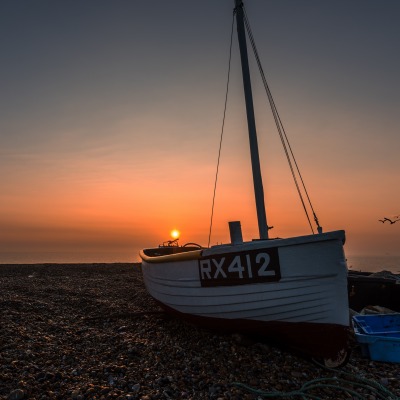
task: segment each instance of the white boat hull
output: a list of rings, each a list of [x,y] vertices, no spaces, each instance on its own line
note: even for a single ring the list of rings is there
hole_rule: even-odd
[[[152,250],[141,251],[143,277],[148,292],[163,308],[188,320],[208,327],[260,334],[291,342],[293,346],[313,355],[333,356],[346,346],[347,332],[349,321],[347,287],[347,266],[343,249],[344,231],[337,231],[328,233],[295,238],[247,242],[237,245],[223,245],[201,250],[195,250],[176,255],[147,256]],[[324,332],[328,335],[335,334],[342,338],[329,350],[331,338],[319,336]],[[308,336],[312,339],[310,344],[304,343],[304,336]],[[287,332],[296,329],[288,335],[294,338],[286,340]],[[314,332],[320,345],[315,344]]]

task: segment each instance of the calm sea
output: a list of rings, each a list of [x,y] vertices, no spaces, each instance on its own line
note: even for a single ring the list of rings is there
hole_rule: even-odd
[[[113,253],[109,252],[100,253],[86,252],[55,252],[19,253],[5,252],[0,253],[0,264],[24,264],[47,263],[112,263],[121,262],[126,263],[139,262],[138,250],[127,253],[117,252]],[[383,270],[387,270],[396,273],[400,273],[400,256],[347,256],[347,261],[349,269],[375,272]]]
[[[400,273],[400,256],[347,256],[347,260],[348,268],[353,270],[366,271],[376,272],[384,270],[393,272],[394,273]]]
[[[49,263],[60,263],[64,264],[71,263],[127,263],[138,262],[140,261],[138,251],[136,252],[127,253],[121,252],[72,252],[33,252],[29,253],[15,252],[4,252],[0,253],[0,264],[26,264]]]

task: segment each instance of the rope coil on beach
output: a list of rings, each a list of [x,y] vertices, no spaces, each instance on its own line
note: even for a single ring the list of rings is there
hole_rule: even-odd
[[[308,392],[315,389],[332,389],[339,392],[344,392],[356,399],[367,400],[371,394],[377,399],[388,400],[400,400],[400,397],[399,397],[377,382],[366,378],[359,377],[353,374],[343,371],[327,368],[321,365],[322,368],[335,372],[348,378],[330,377],[318,378],[307,382],[298,390],[286,392],[276,391],[267,392],[262,390],[253,388],[245,384],[238,382],[233,382],[232,385],[241,388],[265,398],[297,398],[299,397],[305,400],[309,399],[316,400],[324,400],[324,399]],[[356,389],[364,389],[370,393],[362,394],[356,391]]]

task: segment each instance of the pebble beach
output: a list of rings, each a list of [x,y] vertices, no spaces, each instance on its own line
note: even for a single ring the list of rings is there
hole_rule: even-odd
[[[235,334],[225,335],[195,327],[168,316],[156,305],[145,290],[139,264],[64,264],[0,265],[0,399],[14,400],[27,399],[37,400],[54,399],[80,400],[85,399],[219,399],[262,399],[266,398],[309,399],[397,399],[400,394],[400,364],[373,361],[363,358],[358,344],[353,340],[353,350],[348,364],[340,370],[329,370],[287,349]]]

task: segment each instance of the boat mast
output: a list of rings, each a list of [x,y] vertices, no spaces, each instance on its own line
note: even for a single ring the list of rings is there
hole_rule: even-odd
[[[243,0],[234,0],[235,4],[237,27],[238,39],[241,57],[242,71],[244,90],[246,107],[251,157],[253,179],[258,223],[260,239],[268,239],[268,228],[266,216],[264,195],[260,164],[256,128],[255,122],[253,102],[250,75],[248,60],[243,11]]]

